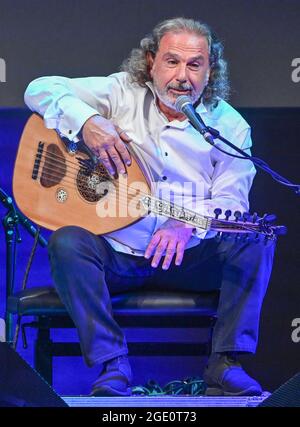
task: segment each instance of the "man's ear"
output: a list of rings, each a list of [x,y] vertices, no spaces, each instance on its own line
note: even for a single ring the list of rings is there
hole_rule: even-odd
[[[146,60],[149,74],[152,78],[152,69],[154,61],[154,54],[152,52],[148,51],[146,55]]]

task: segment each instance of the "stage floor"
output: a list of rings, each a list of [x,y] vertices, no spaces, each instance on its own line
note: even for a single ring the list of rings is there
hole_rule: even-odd
[[[255,407],[270,395],[266,393],[261,396],[249,397],[227,397],[185,396],[142,396],[120,397],[100,397],[78,396],[62,396],[62,399],[71,407]]]

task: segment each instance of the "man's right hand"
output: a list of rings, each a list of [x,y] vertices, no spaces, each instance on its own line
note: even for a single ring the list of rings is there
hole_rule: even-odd
[[[126,174],[126,165],[131,165],[131,158],[129,152],[124,144],[131,141],[127,134],[118,127],[113,125],[110,121],[98,115],[94,115],[88,119],[83,126],[82,130],[82,134],[85,144],[91,149],[111,175],[115,175],[116,170],[118,174]]]

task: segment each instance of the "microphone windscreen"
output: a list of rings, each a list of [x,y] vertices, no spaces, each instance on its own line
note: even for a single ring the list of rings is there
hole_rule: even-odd
[[[182,95],[177,98],[175,103],[175,107],[178,112],[183,112],[183,110],[182,110],[185,105],[190,104],[192,105],[191,99],[187,96],[186,95]]]

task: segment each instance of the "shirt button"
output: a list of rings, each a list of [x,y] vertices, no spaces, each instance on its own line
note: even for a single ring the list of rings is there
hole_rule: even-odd
[[[165,156],[168,156],[168,152],[165,152]]]
[[[164,181],[167,180],[167,176],[163,176],[162,178]]]
[[[69,130],[68,133],[71,134],[72,134],[72,130]]]

